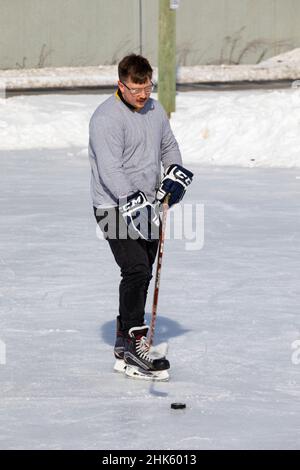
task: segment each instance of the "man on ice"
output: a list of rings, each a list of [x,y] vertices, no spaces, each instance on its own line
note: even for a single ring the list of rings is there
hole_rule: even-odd
[[[119,311],[114,352],[116,360],[115,369],[131,377],[155,380],[168,380],[169,361],[165,357],[155,358],[151,356],[147,336],[148,326],[144,323],[145,307],[149,284],[152,277],[152,268],[158,249],[160,224],[159,205],[164,202],[167,194],[169,207],[179,202],[184,196],[187,186],[191,183],[193,174],[182,166],[182,158],[166,114],[160,103],[149,97],[153,89],[152,76],[152,69],[147,59],[139,55],[131,54],[122,59],[118,67],[119,80],[117,92],[98,107],[90,120],[89,133],[89,158],[91,166],[91,193],[95,217],[121,271],[121,280],[119,288]],[[164,174],[161,180],[161,169],[163,165]]]

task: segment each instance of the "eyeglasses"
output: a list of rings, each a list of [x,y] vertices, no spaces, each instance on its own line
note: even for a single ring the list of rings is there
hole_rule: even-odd
[[[153,91],[154,87],[154,85],[152,81],[151,80],[151,85],[147,86],[148,87],[138,88],[130,88],[123,82],[121,82],[130,92],[133,95],[138,95],[142,93],[143,91],[147,94],[149,94]]]

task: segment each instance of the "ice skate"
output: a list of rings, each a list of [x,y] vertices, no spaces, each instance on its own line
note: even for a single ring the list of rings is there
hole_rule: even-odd
[[[116,360],[114,366],[114,371],[124,373],[126,368],[126,364],[124,360],[125,338],[123,331],[121,329],[121,325],[119,315],[116,320],[116,339],[114,349],[114,355]]]
[[[152,356],[150,350],[146,335],[149,327],[145,325],[144,326],[134,327],[129,330],[125,343],[124,359],[126,364],[126,368],[125,372],[126,376],[133,378],[146,380],[165,381],[169,380],[169,375],[168,370],[170,367],[169,361],[164,357]]]

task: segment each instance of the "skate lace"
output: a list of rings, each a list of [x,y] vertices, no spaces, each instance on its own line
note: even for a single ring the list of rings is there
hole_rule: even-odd
[[[144,336],[139,339],[136,340],[136,350],[138,354],[141,358],[146,360],[150,362],[153,362],[153,360],[149,355],[150,349],[149,345],[147,341],[147,337]]]

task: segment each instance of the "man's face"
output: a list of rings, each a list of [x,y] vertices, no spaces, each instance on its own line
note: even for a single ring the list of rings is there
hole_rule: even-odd
[[[143,108],[150,96],[152,90],[151,89],[152,84],[150,79],[148,77],[145,83],[141,84],[133,82],[129,76],[123,83],[118,80],[118,85],[120,89],[124,99],[130,104],[139,110]],[[140,92],[136,93],[137,89]]]

